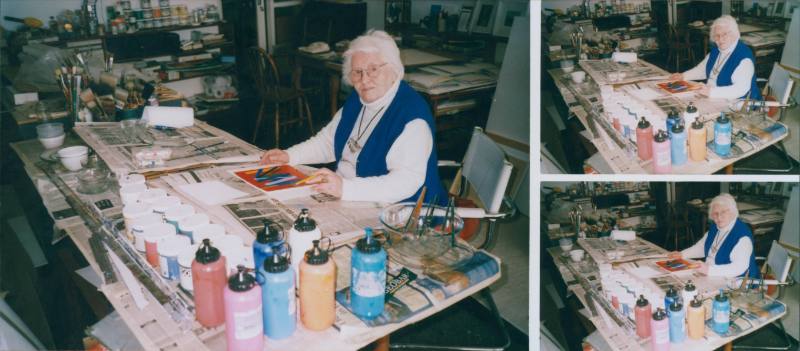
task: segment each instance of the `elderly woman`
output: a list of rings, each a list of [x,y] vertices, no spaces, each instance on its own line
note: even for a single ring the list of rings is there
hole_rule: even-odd
[[[707,80],[706,84],[698,93],[714,98],[722,98],[731,100],[748,97],[755,100],[761,100],[761,94],[756,84],[755,71],[755,60],[751,49],[739,40],[740,36],[736,20],[728,15],[723,15],[714,21],[710,29],[710,39],[715,44],[708,55],[695,67],[683,73],[675,73],[670,76],[670,80]]]
[[[428,106],[421,96],[402,80],[404,72],[399,50],[394,41],[386,32],[372,30],[352,41],[344,55],[343,80],[355,89],[327,126],[310,139],[285,150],[273,149],[265,152],[260,162],[264,164],[314,164],[336,162],[336,172],[323,168],[315,172],[314,190],[350,201],[376,201],[381,202],[416,201],[424,184],[427,188],[425,197],[427,202],[437,196],[440,202],[446,201],[446,193],[440,183],[437,168],[437,158],[433,143],[434,122]]]
[[[709,215],[713,222],[708,231],[695,245],[680,252],[673,252],[669,254],[670,259],[684,258],[703,258],[707,260],[700,266],[700,271],[710,276],[737,277],[747,274],[750,278],[760,278],[760,273],[755,261],[752,232],[749,227],[738,218],[738,209],[734,198],[729,194],[723,193],[713,199],[709,206]]]

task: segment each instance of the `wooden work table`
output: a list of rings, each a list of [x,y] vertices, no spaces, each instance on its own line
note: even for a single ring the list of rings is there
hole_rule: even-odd
[[[582,248],[586,250],[585,258],[578,264],[565,255],[560,247],[551,247],[546,249],[548,256],[552,259],[566,286],[568,297],[574,295],[586,310],[580,318],[586,317],[613,351],[628,351],[651,350],[650,338],[640,338],[632,330],[628,330],[625,326],[614,323],[603,305],[611,306],[611,301],[594,301],[595,297],[589,298],[589,292],[604,299],[602,290],[599,283],[600,279],[598,264],[608,262],[606,258],[597,254],[601,251],[588,248],[587,239],[578,240],[574,248]],[[754,332],[784,317],[788,313],[785,311],[761,320],[746,320],[750,327],[734,336],[720,336],[706,326],[704,338],[696,340],[687,338],[682,344],[671,346],[689,350],[714,350],[720,347],[730,350],[735,340]],[[709,299],[715,292],[717,287],[725,286],[725,281],[720,278],[714,278],[688,272],[688,279],[692,279],[698,288],[698,294],[704,299]],[[661,276],[673,278],[685,283],[687,275],[663,271]],[[650,266],[653,259],[642,259],[637,262],[636,267]],[[666,251],[640,238],[635,239],[667,254]],[[649,280],[637,277],[638,281],[647,286],[654,283]],[[663,307],[663,302],[650,301],[652,306]],[[633,322],[617,312],[613,312],[622,320]],[[627,270],[626,263],[614,269]],[[603,239],[588,239],[592,240],[605,240]]]
[[[163,304],[146,288],[140,275],[130,275],[133,280],[143,285],[132,285],[120,270],[124,266],[130,267],[137,262],[145,262],[143,257],[137,258],[132,245],[119,234],[114,234],[112,240],[123,246],[130,245],[123,263],[113,265],[118,277],[115,281],[102,278],[107,270],[100,261],[114,260],[111,248],[103,259],[98,258],[89,243],[93,233],[81,215],[74,212],[65,218],[53,214],[72,208],[66,200],[63,192],[74,191],[80,201],[94,207],[100,200],[109,200],[112,207],[100,210],[96,206],[94,210],[106,223],[117,223],[121,217],[122,204],[116,182],[111,182],[109,189],[99,194],[88,195],[77,192],[76,172],[69,172],[57,163],[52,163],[53,170],[69,189],[57,186],[36,163],[44,162],[41,156],[44,151],[39,141],[34,139],[10,144],[23,163],[25,174],[30,178],[57,228],[65,232],[88,262],[94,272],[101,277],[100,290],[119,314],[142,348],[149,350],[179,349],[184,350],[222,350],[226,348],[224,326],[209,328],[202,327],[191,315],[181,315],[188,310],[178,307],[188,302],[193,310],[193,300],[183,297],[186,293],[177,287],[177,282],[160,279],[168,287],[162,287],[161,294],[166,293],[171,302]],[[463,289],[434,297],[429,296],[429,303],[398,322],[391,322],[371,327],[362,323],[357,325],[349,324],[352,316],[344,307],[337,303],[337,321],[343,318],[346,330],[338,330],[332,327],[320,332],[309,331],[302,327],[298,313],[297,330],[290,338],[281,340],[266,340],[264,350],[356,350],[401,328],[429,317],[465,298],[486,288],[500,278],[500,261],[492,255],[490,259],[497,262],[498,272],[483,279],[476,279]],[[212,206],[201,203],[170,187],[165,187],[171,196],[175,196],[199,210],[206,210],[213,222],[225,225],[227,234],[241,236],[246,244],[255,239],[249,230],[235,226],[236,220],[219,205]],[[229,143],[240,143],[233,136],[202,122],[196,122],[205,130],[220,138],[225,138]],[[83,140],[71,132],[65,145],[87,144],[100,151],[96,139]],[[156,178],[148,181],[148,187],[163,187],[164,179]],[[160,278],[158,271],[144,264],[144,273],[153,277]],[[140,291],[148,304],[138,308],[136,296]],[[120,165],[119,161],[109,157],[108,161],[110,168],[113,162]],[[340,265],[339,270],[350,271],[345,265]],[[97,154],[103,157],[109,154],[107,150]]]
[[[635,143],[625,140],[624,136],[612,127],[606,112],[602,112],[601,86],[610,87],[616,91],[628,84],[609,84],[597,83],[587,73],[585,83],[575,83],[567,72],[559,68],[547,70],[560,92],[569,111],[570,117],[576,117],[585,129],[584,135],[596,147],[599,154],[613,173],[644,174],[653,174],[652,161],[640,161],[636,155]],[[689,160],[684,164],[679,166],[672,165],[672,174],[711,174],[724,169],[726,173],[732,174],[734,162],[751,156],[788,137],[788,132],[773,138],[762,140],[756,145],[749,142],[742,146],[753,146],[744,149],[740,155],[723,158],[717,155],[709,147],[705,161],[700,162]],[[701,120],[705,121],[707,133],[713,133],[713,120],[721,112],[729,112],[729,103],[719,99],[708,99],[687,91],[686,93],[664,95],[678,105],[678,111],[684,111],[688,100],[698,107]],[[661,116],[645,116],[653,125],[654,131],[662,128],[665,113],[657,109],[654,102],[641,99],[640,103],[654,108]],[[668,72],[645,62],[659,76],[667,76]],[[734,134],[738,123],[734,122]],[[633,83],[638,87],[644,83]],[[627,147],[619,146],[622,141]],[[654,85],[656,81],[645,84]],[[787,129],[782,123],[775,122]]]

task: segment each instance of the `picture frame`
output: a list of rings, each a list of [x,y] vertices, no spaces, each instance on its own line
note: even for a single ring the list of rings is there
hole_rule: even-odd
[[[492,32],[494,36],[504,37],[508,37],[515,17],[525,15],[527,10],[527,5],[525,1],[511,0],[503,0],[499,1],[493,28]]]
[[[464,5],[461,9],[459,13],[459,18],[457,27],[457,31],[462,32],[468,32],[470,28],[471,19],[474,11],[474,7]]]
[[[476,3],[474,14],[472,17],[470,28],[470,33],[491,33],[493,28],[493,24],[495,17],[496,5],[495,1],[479,0]]]
[[[779,0],[775,2],[775,4],[773,16],[778,17],[783,17],[784,15],[785,10],[786,6],[785,0]]]

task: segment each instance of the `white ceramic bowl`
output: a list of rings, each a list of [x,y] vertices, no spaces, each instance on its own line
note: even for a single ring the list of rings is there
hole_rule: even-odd
[[[586,74],[584,71],[574,71],[576,72],[572,72],[571,75],[573,82],[577,83],[581,83],[584,81]]]
[[[88,159],[88,146],[73,146],[64,148],[58,151],[58,155],[64,167],[71,171],[76,171],[81,169],[83,164],[85,164]]]
[[[580,249],[578,249],[570,251],[570,256],[573,262],[579,262],[583,260],[584,254],[584,250]]]
[[[574,67],[574,65],[572,61],[570,60],[564,60],[560,61],[560,66],[564,72],[569,73],[573,71]]]
[[[559,245],[563,252],[568,252],[572,249],[573,245],[572,240],[568,238],[563,238],[559,240]]]
[[[45,148],[46,149],[51,149],[59,147],[64,143],[65,138],[66,134],[62,134],[53,137],[43,138],[39,138],[39,140]]]

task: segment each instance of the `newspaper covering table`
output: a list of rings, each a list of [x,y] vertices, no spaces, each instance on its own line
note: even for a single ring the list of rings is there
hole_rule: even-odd
[[[582,239],[577,242],[588,254],[587,258],[580,262],[573,262],[560,247],[552,247],[547,249],[567,286],[567,291],[575,296],[589,310],[585,314],[613,350],[628,351],[651,350],[650,338],[640,338],[635,334],[634,321],[617,312],[604,297],[600,285],[600,276],[597,264],[609,263],[608,253],[620,250],[626,250],[623,254],[631,254],[639,260],[614,265],[615,269],[623,270],[633,275],[653,289],[665,291],[670,285],[681,289],[689,279],[696,285],[698,293],[704,300],[706,308],[706,320],[710,319],[710,298],[720,288],[726,288],[729,283],[726,279],[710,277],[695,271],[688,271],[677,274],[660,269],[654,263],[657,259],[648,257],[653,255],[655,250],[659,251],[658,257],[665,255],[667,251],[638,237],[628,249],[625,243],[605,239]],[[704,337],[697,340],[687,338],[679,347],[689,350],[713,350],[761,328],[786,315],[786,305],[778,301],[767,298],[770,303],[774,302],[783,307],[783,312],[772,314],[766,317],[750,312],[751,306],[735,297],[732,301],[732,313],[741,308],[742,314],[733,313],[731,317],[731,326],[725,335],[718,335],[707,323]]]
[[[365,226],[381,227],[377,219],[383,204],[334,201],[326,196],[312,196],[283,200],[275,200],[230,176],[230,166],[210,166],[206,168],[170,173],[148,180],[148,187],[161,188],[208,215],[212,222],[224,225],[228,234],[240,236],[247,245],[252,242],[263,218],[275,219],[287,229],[301,208],[309,208],[326,236],[330,236],[337,247],[333,256],[338,268],[337,291],[343,292],[349,279],[349,253],[355,238],[361,237]],[[158,350],[221,350],[225,348],[224,326],[207,329],[194,320],[192,296],[175,282],[165,280],[120,233],[122,204],[116,182],[111,182],[105,192],[93,195],[77,194],[82,202],[93,204],[106,199],[112,204],[110,208],[91,207],[102,217],[106,227],[114,233],[113,239],[123,250],[107,250],[114,270],[122,279],[112,283],[104,283],[100,288],[145,349]],[[350,313],[344,305],[338,303],[336,325],[322,332],[307,331],[298,319],[297,333],[285,340],[266,340],[265,350],[354,350],[407,325],[423,319],[488,286],[500,278],[499,259],[483,251],[477,251],[470,258],[452,268],[450,276],[463,277],[454,285],[437,272],[416,271],[417,280],[397,291],[388,302],[388,317],[375,322],[365,323]],[[82,218],[70,209],[61,192],[37,165],[43,150],[37,139],[11,144],[24,163],[26,173],[33,181],[57,227],[70,237],[98,275],[104,275],[89,243],[92,234]],[[78,134],[87,138],[89,143],[117,174],[125,174],[136,169],[126,158],[119,145],[129,145],[111,124],[92,126],[83,126]],[[221,204],[210,205],[199,202],[178,190],[184,184],[220,181],[245,193],[244,197]],[[59,163],[51,163],[53,168],[72,191],[77,189],[76,172],[67,172]],[[179,133],[185,137],[193,133],[198,138],[207,131],[214,135],[208,138],[232,138],[205,125]],[[171,167],[183,167],[190,163],[207,163],[210,155],[196,155],[190,161],[172,164]],[[160,291],[150,291],[143,286],[142,275],[153,281]],[[388,273],[395,274],[403,268],[395,262],[389,264]],[[71,135],[66,145],[81,144],[81,140]],[[168,303],[159,303],[156,295],[169,296]],[[246,145],[234,152],[258,150]],[[241,141],[228,139],[232,145],[245,144]]]
[[[111,122],[77,123],[74,130],[88,145],[97,152],[113,171],[120,173],[127,171],[166,171],[199,164],[212,164],[257,161],[262,150],[241,140],[230,134],[201,121],[196,121],[194,126],[184,128],[163,130],[152,128],[147,128],[135,123]],[[141,166],[133,159],[134,150],[155,147],[167,149],[172,153],[164,164],[150,167]]]

